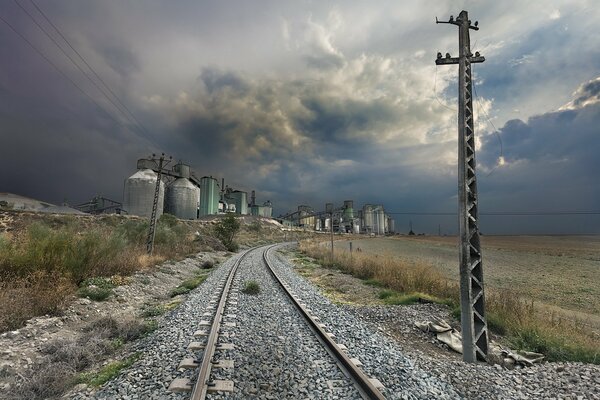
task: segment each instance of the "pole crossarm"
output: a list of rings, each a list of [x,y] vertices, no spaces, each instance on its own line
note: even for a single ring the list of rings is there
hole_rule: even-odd
[[[441,22],[436,19],[436,23],[445,23],[459,26],[459,58],[452,58],[448,52],[444,58],[438,51],[436,65],[459,64],[458,161],[459,222],[460,242],[459,250],[460,268],[461,314],[463,357],[465,362],[473,362],[477,359],[486,360],[488,351],[488,331],[486,322],[482,259],[478,223],[478,200],[476,176],[474,121],[472,98],[472,63],[480,63],[486,60],[477,52],[473,55],[470,49],[469,29],[478,30],[476,21],[472,26],[467,11],[462,11],[456,20],[451,16],[449,22]]]

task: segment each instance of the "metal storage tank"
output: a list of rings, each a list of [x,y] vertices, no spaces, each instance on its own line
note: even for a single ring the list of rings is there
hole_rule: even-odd
[[[263,212],[261,215],[267,218],[272,218],[272,213],[273,209],[272,204],[268,199],[263,205]]]
[[[219,193],[217,189],[217,180],[212,177],[202,177],[200,180],[200,207],[199,214],[200,216],[211,215],[217,214],[219,209]]]
[[[190,168],[189,166],[185,164],[179,163],[180,164],[176,164],[173,168],[173,170],[177,173],[183,178],[189,178],[190,176]]]
[[[189,220],[196,219],[198,202],[200,189],[194,185],[186,178],[178,178],[166,188],[166,198],[165,207],[167,212],[181,219],[187,219]]]
[[[385,212],[383,208],[383,206],[377,206],[375,209],[375,216],[374,220],[376,220],[376,226],[374,232],[379,235],[384,235],[385,233],[385,225],[386,221]]]
[[[363,207],[363,227],[364,231],[370,233],[375,231],[374,228],[374,208],[373,206],[369,204],[365,204]]]
[[[131,215],[135,215],[148,218],[151,217],[156,186],[157,178],[157,174],[150,169],[141,169],[124,181],[124,194],[123,209]],[[165,191],[164,184],[161,180],[160,185],[157,212],[157,218],[163,213],[164,191]]]
[[[345,201],[344,202],[344,220],[348,221],[354,218],[353,201],[351,200],[347,200]]]
[[[228,193],[227,197],[232,200],[235,205],[236,213],[242,215],[248,215],[248,209],[247,192],[235,190],[235,191]]]
[[[395,233],[395,220],[390,217],[388,217],[388,221],[389,231],[391,233]]]

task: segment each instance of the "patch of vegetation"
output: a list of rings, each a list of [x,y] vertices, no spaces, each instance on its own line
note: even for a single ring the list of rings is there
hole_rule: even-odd
[[[79,376],[78,381],[80,383],[84,383],[96,387],[101,386],[115,377],[124,369],[129,367],[139,359],[141,353],[136,353],[121,361],[116,361],[106,365],[96,372],[83,373]]]
[[[200,266],[200,268],[205,270],[208,269],[212,269],[214,267],[214,263],[210,260],[205,260]]]
[[[259,293],[260,292],[260,288],[259,283],[253,280],[249,280],[251,281],[246,281],[244,282],[244,286],[242,290],[243,293],[250,295],[255,295]]]
[[[370,286],[377,287],[384,287],[383,283],[375,279],[371,278],[367,279],[364,279],[364,283]]]
[[[572,322],[557,320],[537,311],[532,304],[513,292],[506,290],[499,291],[487,290],[486,295],[486,317],[490,331],[505,336],[502,340],[506,345],[522,350],[538,352],[544,354],[549,361],[576,361],[600,364],[600,339],[587,329]],[[449,306],[454,317],[460,320],[459,294],[458,284],[445,279],[430,265],[406,262],[395,258],[384,256],[375,257],[368,254],[354,253],[352,259],[348,253],[338,252],[332,261],[329,250],[315,242],[305,241],[300,244],[301,250],[327,268],[334,268],[364,280],[365,284],[382,288],[378,296],[387,304],[412,304],[418,302],[432,302],[445,304]]]
[[[404,305],[424,303],[428,303],[447,304],[444,300],[422,293],[414,292],[416,293],[403,294],[389,289],[385,289],[379,292],[379,298],[383,300],[385,304],[394,305]]]
[[[145,305],[142,309],[141,316],[145,318],[157,317],[165,313],[166,310],[163,306],[156,304],[152,305]]]
[[[194,289],[207,279],[207,275],[200,275],[193,278],[184,281],[171,291],[170,297],[173,297],[189,293],[190,291]]]
[[[238,246],[235,242],[234,239],[240,228],[240,223],[233,214],[229,214],[221,219],[214,227],[214,231],[215,237],[219,239],[228,250],[234,252],[238,250]]]
[[[78,291],[78,295],[81,297],[88,298],[95,301],[105,301],[113,292],[113,288],[116,286],[109,279],[100,277],[86,279],[82,282]]]
[[[570,361],[575,360],[588,363],[596,364],[600,364],[600,349],[591,349],[587,346],[572,342],[563,335],[534,328],[520,330],[516,335],[511,335],[509,342],[511,346],[519,350],[534,351],[545,355],[548,361]]]
[[[252,232],[256,233],[260,233],[262,230],[262,226],[260,222],[258,221],[254,221],[250,224],[249,224],[247,229]]]

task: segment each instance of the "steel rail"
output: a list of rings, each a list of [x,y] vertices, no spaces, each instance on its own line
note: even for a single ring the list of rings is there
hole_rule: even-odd
[[[252,247],[241,255],[232,268],[222,291],[217,309],[215,313],[213,321],[204,352],[198,376],[191,394],[191,400],[204,400],[207,394],[210,383],[208,379],[212,368],[213,358],[215,352],[224,310],[233,279],[242,260],[252,251],[257,249]]]
[[[263,252],[263,259],[269,270],[284,291],[306,320],[310,326],[316,333],[321,341],[325,344],[328,351],[333,354],[344,371],[355,383],[360,390],[364,398],[382,400],[386,398],[383,395],[373,384],[365,373],[353,363],[349,356],[335,343],[324,329],[319,324],[319,323],[298,300],[290,291],[287,286],[274,270],[268,260],[268,255],[271,249],[278,245],[272,245]]]

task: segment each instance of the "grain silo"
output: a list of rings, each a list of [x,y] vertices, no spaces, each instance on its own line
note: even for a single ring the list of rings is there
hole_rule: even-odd
[[[129,214],[144,217],[150,217],[152,212],[157,180],[157,174],[150,169],[141,169],[124,181],[124,194],[123,209]],[[164,191],[164,184],[161,180],[160,185],[157,212],[157,218],[163,213]]]
[[[167,212],[181,219],[187,219],[189,220],[196,219],[197,215],[197,211],[200,189],[194,185],[186,178],[178,178],[167,187],[166,192],[166,198],[165,207]]]
[[[217,180],[212,177],[202,177],[200,181],[200,206],[199,215],[202,216],[209,215],[213,215],[218,213],[219,201],[219,193],[217,187]]]
[[[389,216],[388,217],[388,228],[389,226],[388,232],[391,233],[395,233],[395,220]]]
[[[385,212],[383,208],[383,206],[376,206],[374,212],[374,228],[373,232],[379,235],[384,235],[385,233],[386,217]]]
[[[366,203],[363,207],[363,229],[365,233],[371,233],[375,232],[374,227],[374,209],[373,205],[367,204]]]
[[[344,200],[344,205],[343,209],[344,209],[343,213],[345,222],[346,221],[350,221],[354,218],[353,201],[351,200],[346,200],[345,202]]]
[[[235,205],[236,213],[242,215],[248,215],[248,205],[247,192],[235,190],[227,194],[227,197],[232,200]]]

